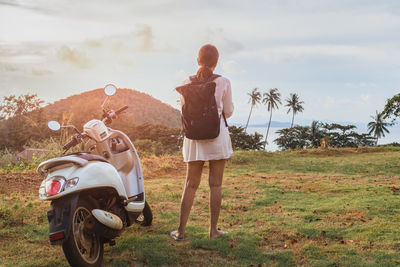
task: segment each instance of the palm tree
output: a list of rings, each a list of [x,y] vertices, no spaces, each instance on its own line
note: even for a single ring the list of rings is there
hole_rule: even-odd
[[[272,116],[272,112],[275,108],[278,109],[278,103],[281,104],[280,93],[279,93],[277,88],[272,88],[274,89],[270,89],[269,92],[265,92],[263,95],[263,97],[262,102],[267,105],[267,111],[270,112],[270,117],[267,130],[265,139],[264,148],[264,150],[267,143],[267,140],[271,122]]]
[[[293,113],[291,127],[292,129],[294,121],[294,117],[298,112],[302,112],[304,109],[305,108],[301,105],[305,103],[303,101],[299,101],[299,98],[297,94],[295,93],[291,93],[289,98],[288,98],[285,100],[287,104],[284,106],[289,107],[289,108],[287,112],[288,115],[291,111]]]
[[[320,145],[321,140],[326,134],[327,133],[322,130],[321,129],[322,123],[314,120],[311,125],[309,132],[309,140],[311,144],[312,147],[315,148],[319,147]]]
[[[378,113],[378,111],[376,111],[376,117],[372,116],[370,117],[374,120],[370,122],[369,121],[368,126],[369,134],[374,133],[374,135],[373,135],[376,139],[376,144],[378,143],[378,139],[381,137],[385,137],[385,132],[388,133],[389,133],[389,131],[386,127],[390,125],[390,124],[385,121],[383,117],[385,115],[382,113]]]
[[[246,132],[250,118],[252,111],[253,107],[260,103],[262,95],[261,94],[258,90],[258,88],[254,88],[251,93],[249,93],[247,94],[251,97],[250,98],[248,103],[251,103],[251,108],[249,116],[246,124],[245,131]]]

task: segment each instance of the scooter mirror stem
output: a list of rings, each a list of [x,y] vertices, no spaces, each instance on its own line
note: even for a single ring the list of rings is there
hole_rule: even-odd
[[[108,84],[104,87],[104,91],[107,96],[106,97],[104,101],[101,106],[103,109],[104,112],[104,106],[108,100],[110,96],[112,96],[116,93],[117,87],[113,84]]]
[[[109,96],[107,96],[103,102],[101,106],[104,112],[104,107],[109,98]]]

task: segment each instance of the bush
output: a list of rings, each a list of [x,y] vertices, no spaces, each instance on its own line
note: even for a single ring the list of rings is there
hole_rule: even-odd
[[[306,126],[296,126],[279,130],[277,132],[280,136],[273,141],[283,150],[294,149],[315,148],[319,147],[321,138],[325,137],[329,137],[329,146],[338,148],[347,147],[374,146],[376,139],[368,134],[359,134],[352,130],[357,128],[353,125],[342,125],[334,123],[330,124],[323,124],[315,120],[310,127]]]
[[[236,150],[242,149],[243,150],[259,150],[263,149],[264,143],[262,140],[262,135],[257,133],[253,134],[247,134],[244,129],[243,127],[229,126],[229,130],[233,149]]]
[[[157,156],[163,155],[164,154],[164,150],[163,146],[160,142],[147,139],[146,139],[135,140],[134,144],[138,152],[139,156],[153,154]]]
[[[32,160],[18,159],[17,154],[19,152],[6,149],[0,151],[0,168],[6,171],[23,170],[27,170],[36,169],[39,164],[44,161],[62,155],[63,151],[62,147],[61,140],[56,138],[48,138],[50,139],[39,141],[31,141],[26,145],[24,147],[25,149],[30,148],[45,150],[41,155],[36,157],[34,156]],[[78,146],[71,151],[77,151],[79,150]]]

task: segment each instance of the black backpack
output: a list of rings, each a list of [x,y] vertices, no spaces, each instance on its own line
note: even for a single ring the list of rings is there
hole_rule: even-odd
[[[215,93],[216,83],[213,81],[221,75],[213,74],[209,79],[203,82],[199,81],[195,76],[190,76],[191,83],[175,88],[184,98],[184,104],[182,107],[182,115],[181,115],[183,131],[187,139],[198,140],[214,139],[219,136],[220,128],[220,118],[218,114],[218,110],[215,98]],[[226,120],[224,114],[223,115],[226,126],[227,126]]]

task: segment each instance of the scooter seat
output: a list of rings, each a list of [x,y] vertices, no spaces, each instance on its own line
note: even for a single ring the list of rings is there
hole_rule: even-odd
[[[100,161],[109,163],[105,158],[99,155],[92,154],[84,152],[76,152],[78,153],[73,153],[66,155],[69,156],[75,156],[84,159],[88,161]]]
[[[70,163],[76,164],[82,167],[87,165],[89,161],[97,161],[108,162],[106,159],[100,156],[87,153],[74,153],[72,154],[52,159],[42,162],[38,167],[38,171],[41,175],[45,175],[46,171],[57,166],[58,166]]]

